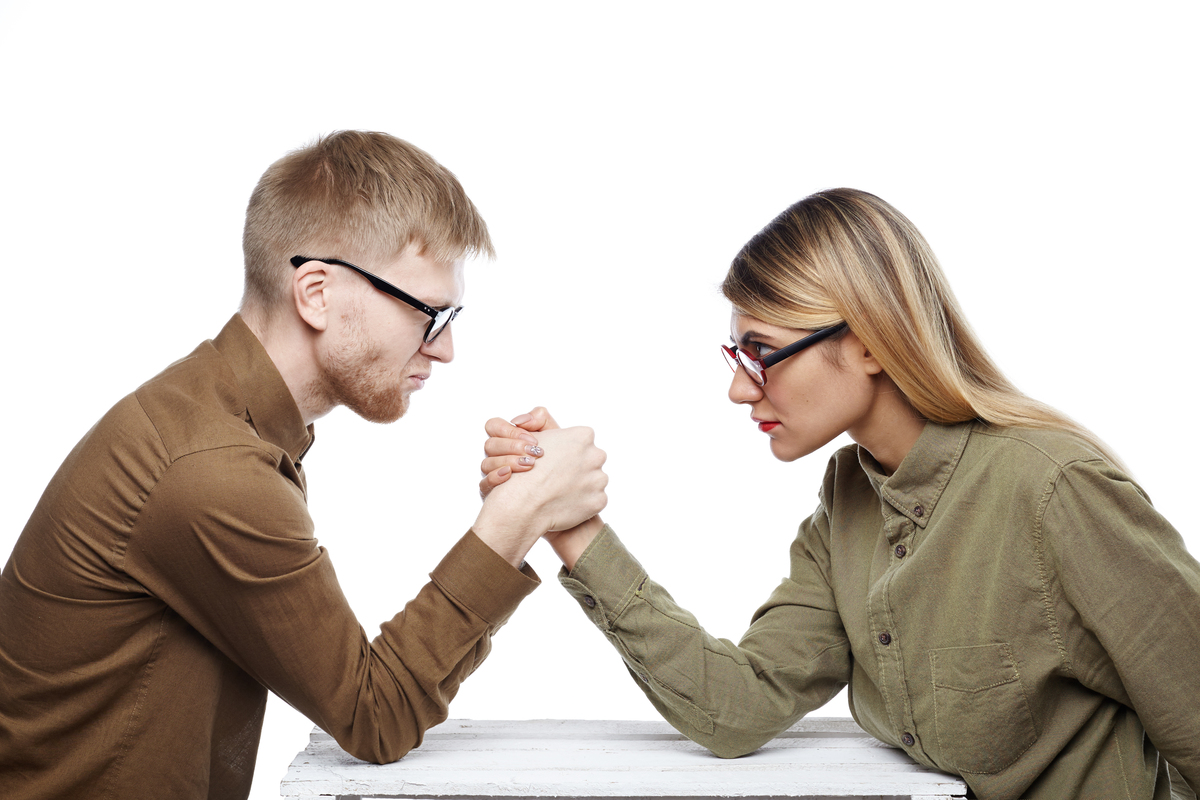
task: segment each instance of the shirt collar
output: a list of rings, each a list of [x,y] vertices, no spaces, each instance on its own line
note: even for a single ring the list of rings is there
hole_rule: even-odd
[[[922,528],[926,527],[932,517],[939,499],[950,479],[963,453],[974,422],[970,421],[949,426],[927,422],[921,434],[894,474],[886,475],[880,465],[864,447],[858,446],[859,462],[881,500]]]
[[[232,370],[241,390],[251,422],[260,438],[285,450],[297,465],[314,440],[313,425],[306,426],[297,405],[280,373],[262,344],[238,314],[234,314],[213,342]]]

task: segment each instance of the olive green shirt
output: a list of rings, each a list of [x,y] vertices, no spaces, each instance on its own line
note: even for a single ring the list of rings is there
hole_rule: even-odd
[[[318,545],[306,506],[307,486],[301,459],[313,439],[286,385],[255,335],[236,315],[218,335],[119,402],[76,446],[46,489],[0,576],[0,799],[235,800],[249,794],[268,688],[305,714],[359,759],[392,761],[420,743],[425,729],[443,720],[460,683],[488,655],[491,636],[538,582],[532,570],[517,571],[470,531],[452,547],[415,598],[369,641],[339,586],[329,554]]]
[[[860,447],[845,447],[831,458],[815,513],[803,523],[791,548],[790,573],[756,613],[739,644],[709,635],[652,580],[607,527],[560,580],[620,654],[651,702],[678,730],[724,757],[748,754],[849,685],[850,710],[863,729],[927,766],[961,775],[980,798],[1170,798],[1167,760],[1194,786],[1200,786],[1200,567],[1139,487],[1078,438],[1059,432],[1007,429],[969,423],[949,427],[929,424],[893,476]]]

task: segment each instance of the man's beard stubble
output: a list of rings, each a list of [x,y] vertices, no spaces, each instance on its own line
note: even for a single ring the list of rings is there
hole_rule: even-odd
[[[361,308],[353,307],[343,318],[351,335],[337,350],[331,352],[326,363],[321,366],[321,374],[316,383],[309,388],[309,395],[321,400],[327,407],[345,406],[367,421],[382,423],[394,422],[404,415],[408,408],[409,394],[401,391],[396,374],[384,366],[380,349],[366,334]]]

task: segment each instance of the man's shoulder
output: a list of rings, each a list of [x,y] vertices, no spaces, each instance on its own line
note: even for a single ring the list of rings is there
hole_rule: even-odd
[[[131,401],[127,412],[143,414],[172,461],[192,453],[224,447],[245,446],[270,449],[257,435],[251,423],[246,402],[235,373],[210,340],[202,343],[189,355],[175,362],[136,389],[126,400]],[[122,407],[119,403],[114,412]]]

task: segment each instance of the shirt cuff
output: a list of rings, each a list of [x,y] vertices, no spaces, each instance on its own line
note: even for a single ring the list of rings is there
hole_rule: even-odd
[[[624,546],[610,526],[606,525],[580,556],[570,574],[563,568],[559,574],[560,583],[576,600],[586,615],[602,630],[610,630],[615,621],[643,587],[647,579],[647,574],[642,566]]]
[[[517,570],[481,540],[469,529],[430,574],[431,580],[448,595],[491,625],[499,625],[507,619],[525,597],[540,585],[540,580],[533,568],[527,564]]]

